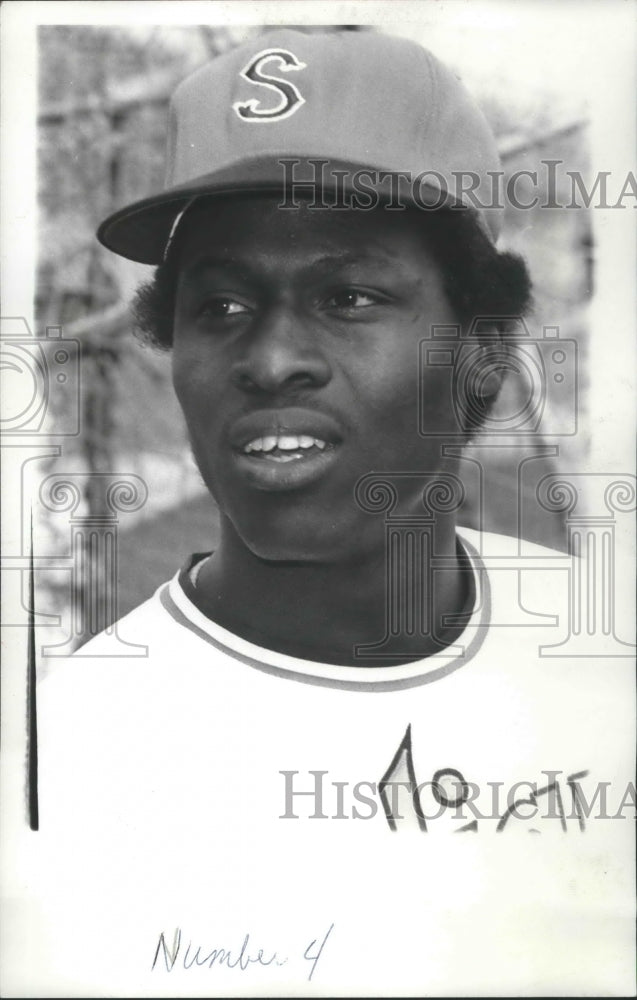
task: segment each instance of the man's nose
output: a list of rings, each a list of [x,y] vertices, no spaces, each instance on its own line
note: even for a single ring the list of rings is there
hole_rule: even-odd
[[[308,324],[307,318],[301,318],[286,306],[271,309],[249,328],[238,344],[240,354],[233,366],[233,380],[237,386],[247,392],[266,392],[272,394],[283,391],[292,391],[302,388],[319,388],[328,383],[332,374],[329,362]]]

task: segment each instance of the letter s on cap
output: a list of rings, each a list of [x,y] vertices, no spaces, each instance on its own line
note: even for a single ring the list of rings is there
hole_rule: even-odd
[[[288,81],[266,73],[263,68],[269,61],[276,60],[280,70],[285,72],[303,70],[307,65],[286,49],[266,49],[256,54],[241,71],[240,75],[251,84],[267,88],[279,95],[279,103],[273,108],[261,108],[261,101],[253,98],[243,102],[237,101],[232,106],[238,117],[243,121],[252,123],[277,121],[292,115],[305,101],[296,86]]]

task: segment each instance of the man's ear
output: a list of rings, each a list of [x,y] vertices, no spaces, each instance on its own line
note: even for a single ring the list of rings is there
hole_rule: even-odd
[[[511,363],[508,350],[501,340],[495,338],[491,341],[479,344],[480,358],[480,363],[477,368],[473,386],[474,392],[486,403],[492,403],[499,393],[502,386],[507,368]]]
[[[456,372],[455,390],[457,405],[462,413],[462,424],[470,435],[483,425],[501,389],[507,371],[511,366],[512,361],[508,347],[497,328],[493,327],[488,330],[482,330],[479,337],[471,338],[464,342],[468,349],[462,362]]]
[[[475,337],[475,348],[478,352],[473,354],[474,360],[472,367],[471,388],[474,394],[486,404],[493,401],[500,391],[506,372],[511,366],[512,361],[510,350],[500,329],[494,324],[480,330],[479,334],[473,333],[471,339]]]

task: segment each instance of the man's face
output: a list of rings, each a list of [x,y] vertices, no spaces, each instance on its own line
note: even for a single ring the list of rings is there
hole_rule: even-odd
[[[246,197],[209,203],[190,215],[183,236],[174,326],[173,375],[175,388],[186,419],[196,462],[228,525],[251,552],[264,559],[327,562],[353,559],[383,541],[379,520],[357,507],[353,491],[359,478],[373,471],[434,472],[442,467],[439,438],[424,439],[418,435],[419,342],[433,324],[451,324],[457,321],[444,293],[441,273],[423,236],[425,220],[416,213],[376,211],[280,210],[275,199]],[[422,374],[427,420],[438,433],[456,430],[448,389],[448,375],[436,366]]]

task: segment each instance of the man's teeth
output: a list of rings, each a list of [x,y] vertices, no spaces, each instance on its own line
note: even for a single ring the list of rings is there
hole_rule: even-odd
[[[247,443],[242,450],[246,453],[255,452],[272,452],[275,448],[281,451],[297,451],[300,449],[308,449],[315,447],[320,450],[324,450],[326,446],[326,442],[308,435],[268,435],[261,438],[257,438]]]

